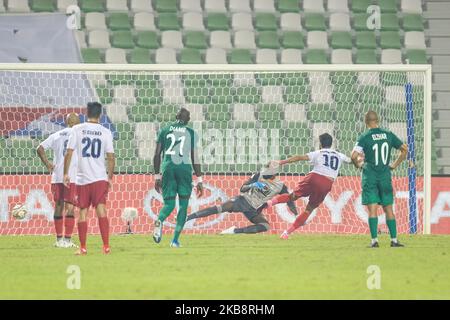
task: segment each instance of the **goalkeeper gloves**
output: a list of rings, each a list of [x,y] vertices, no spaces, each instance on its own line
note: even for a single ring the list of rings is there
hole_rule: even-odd
[[[261,182],[257,181],[258,182],[255,182],[251,184],[250,183],[250,187],[257,188],[255,189],[262,190],[265,186],[265,184]]]

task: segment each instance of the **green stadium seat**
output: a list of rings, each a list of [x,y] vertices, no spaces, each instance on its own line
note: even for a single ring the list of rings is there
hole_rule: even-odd
[[[158,27],[161,31],[172,30],[179,30],[180,28],[180,23],[178,19],[177,14],[173,13],[161,13],[160,15],[159,13],[158,23]]]
[[[237,87],[235,91],[235,101],[239,103],[246,103],[253,104],[260,103],[261,101],[261,93],[259,88],[250,86],[247,86],[243,87]]]
[[[131,28],[131,24],[127,13],[110,13],[109,20],[109,29],[113,31],[120,30],[130,30]]]
[[[137,94],[136,98],[139,103],[144,104],[158,104],[162,103],[162,89],[158,87],[143,87],[137,89]]]
[[[334,49],[352,49],[353,45],[352,44],[352,37],[350,33],[348,32],[333,32],[331,36],[331,47]]]
[[[399,24],[399,20],[396,14],[381,14],[381,30],[384,31],[398,31],[400,28]]]
[[[378,4],[382,13],[396,13],[398,9],[398,4],[397,0],[379,0],[377,4]]]
[[[255,23],[255,28],[260,31],[266,31],[270,30],[273,31],[277,30],[277,19],[275,15],[274,14],[266,13],[258,13],[256,14]]]
[[[401,44],[401,40],[400,36],[398,32],[384,31],[385,32],[381,32],[380,39],[380,45],[382,49],[401,49],[402,45]]]
[[[368,104],[380,104],[385,101],[384,100],[384,91],[382,87],[378,86],[363,86],[359,87],[359,101],[367,105]]]
[[[117,162],[115,168],[115,173],[128,174],[145,174],[152,173],[153,171],[153,167],[152,162],[153,161],[140,159],[136,157],[137,158],[131,159],[117,159]]]
[[[79,4],[82,11],[86,13],[89,12],[105,12],[104,3],[102,0],[81,0],[77,3]]]
[[[215,121],[226,122],[230,120],[231,120],[231,116],[230,109],[231,111],[231,106],[227,104],[208,104],[206,108],[205,119],[209,121]],[[227,125],[227,123],[224,124]]]
[[[177,0],[155,0],[154,2],[154,6],[155,10],[159,13],[164,12],[177,12]]]
[[[33,12],[54,12],[55,10],[55,5],[53,1],[51,0],[32,0],[31,2],[31,6],[30,6]]]
[[[195,49],[181,49],[179,61],[182,64],[201,64],[203,63],[200,51],[199,51]]]
[[[286,86],[284,94],[284,98],[285,102],[289,103],[293,103],[304,104],[309,102],[310,98],[310,87],[306,85],[297,84],[299,85]]]
[[[352,0],[351,3],[351,11],[355,12],[353,13],[358,13],[367,12],[367,8],[372,4],[372,0]]]
[[[410,31],[424,31],[424,25],[423,18],[421,15],[417,14],[412,14],[410,15],[405,15],[403,18],[403,29],[405,32]]]
[[[253,58],[251,53],[250,50],[244,49],[233,49],[230,54],[229,59],[229,63],[232,64],[253,64]]]
[[[317,49],[310,49],[306,54],[305,64],[328,64],[329,60],[327,54],[325,50]]]
[[[187,87],[206,87],[208,84],[208,80],[206,76],[202,75],[189,74],[185,74],[182,78],[184,86]]]
[[[111,88],[103,86],[98,86],[97,88],[96,86],[96,91],[101,103],[104,104],[110,104],[113,100],[113,93],[111,89]]]
[[[229,104],[233,102],[235,93],[234,89],[224,85],[225,86],[217,86],[210,88],[210,90],[211,102],[217,104]]]
[[[33,140],[11,139],[11,156],[18,159],[31,159],[36,157],[36,145]]]
[[[185,93],[186,101],[190,103],[199,104],[207,104],[210,102],[209,89],[208,87],[189,87],[185,88]]]
[[[257,106],[257,118],[259,121],[274,122],[278,123],[282,123],[277,121],[283,119],[283,114],[279,106],[275,104],[262,104]],[[266,123],[266,127],[270,124]]]
[[[275,120],[271,120],[265,121],[260,122],[260,128],[265,129],[281,129],[283,125],[283,123],[281,119],[282,118],[278,116]]]
[[[325,22],[325,18],[322,14],[312,13],[308,13],[310,14],[305,14],[305,18],[304,18],[306,30],[311,31],[326,31],[327,28]]]
[[[403,86],[407,83],[407,77],[405,73],[389,72],[382,72],[381,75],[380,79],[382,84],[386,86],[392,85]]]
[[[353,20],[353,29],[357,31],[374,31],[367,28],[367,21],[369,17],[369,15],[365,13],[358,13],[360,14],[355,14]]]
[[[299,4],[300,3],[296,0],[278,0],[277,2],[276,0],[278,11],[282,13],[288,12],[292,12],[297,13],[300,11]]]
[[[204,49],[208,48],[207,40],[206,37],[205,33],[204,33],[200,31],[189,31],[191,32],[186,32],[185,37],[185,46],[189,48],[200,49]]]
[[[261,32],[260,32],[257,38],[257,45],[259,48],[263,48],[276,49],[280,48],[280,44],[277,33],[276,31],[263,31]]]
[[[332,110],[330,105],[322,104],[314,104],[310,105],[307,112],[307,116],[310,121],[315,122],[330,122],[334,121],[334,110]]]
[[[102,54],[101,56],[100,50],[92,48],[82,48],[81,51],[82,56],[84,64],[85,63],[103,63],[102,58]]]
[[[215,31],[219,30],[228,31],[229,29],[229,24],[228,17],[223,13],[209,13],[206,20],[206,25],[207,29],[211,31]]]
[[[374,32],[372,31],[367,32],[361,31],[363,32],[357,32],[356,35],[356,47],[359,49],[375,49],[377,48],[376,37]]]
[[[173,121],[175,120],[174,116],[177,112],[180,106],[171,104],[166,104],[164,105],[159,105],[156,109],[155,107],[154,111],[156,114],[156,120],[159,122],[166,122]]]
[[[230,74],[210,74],[208,77],[208,81],[212,86],[221,87],[231,86],[233,81],[233,76]]]
[[[357,76],[355,72],[344,72],[346,71],[341,72],[337,71],[339,72],[331,72],[330,75],[330,79],[333,85],[352,85],[356,84],[357,78]]]
[[[154,49],[159,48],[159,45],[157,33],[153,31],[141,31],[137,33],[136,44],[139,48]]]
[[[408,59],[410,64],[426,64],[428,63],[427,59],[426,52],[425,50],[417,49],[410,49],[412,50],[407,50],[406,55],[406,59]]]
[[[358,88],[354,85],[338,85],[334,87],[333,96],[336,103],[343,103],[354,104],[358,102]]]
[[[289,49],[287,48],[298,49],[303,49],[305,45],[304,44],[304,40],[303,35],[301,32],[291,31],[287,31],[283,33],[283,34],[281,43],[283,48]]]
[[[155,113],[153,107],[154,106],[146,105],[135,105],[137,106],[133,106],[129,109],[129,113],[128,116],[131,121],[136,122],[150,122],[155,121]]]
[[[377,56],[375,51],[374,50],[366,49],[358,49],[356,55],[356,59],[355,63],[358,64],[377,64],[378,62]]]
[[[118,139],[123,140],[132,140],[134,137],[134,127],[131,123],[127,122],[119,122],[114,124],[115,128],[118,133]]]
[[[112,33],[112,39],[111,43],[113,47],[126,49],[130,49],[134,48],[133,36],[131,32],[129,31],[116,31]]]
[[[284,78],[284,74],[280,73],[259,73],[255,74],[255,76],[257,83],[264,86],[278,86],[282,84]]]
[[[361,117],[359,109],[357,104],[338,103],[336,106],[336,119],[340,126],[347,126],[347,130],[343,132],[348,132],[354,136],[354,128],[355,122],[359,121]],[[338,128],[336,131],[338,134],[340,131]],[[358,98],[357,94],[354,95]],[[351,126],[347,125],[350,124]]]
[[[307,73],[286,73],[282,81],[283,84],[287,86],[305,85],[309,84],[309,78]]]
[[[232,172],[236,172],[242,174],[247,174],[249,175],[254,173],[258,171],[260,165],[250,163],[246,163],[244,164],[235,164],[234,167],[234,171]],[[246,155],[250,154],[251,150],[246,150],[246,154],[245,158],[249,157]]]
[[[128,140],[117,140],[119,141],[114,141],[114,150],[115,156],[119,159],[135,159],[136,157],[136,151],[134,147],[132,142]]]

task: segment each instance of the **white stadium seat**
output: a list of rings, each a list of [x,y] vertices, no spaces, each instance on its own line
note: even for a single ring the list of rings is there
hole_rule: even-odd
[[[232,17],[232,28],[235,30],[253,30],[252,15],[248,13],[234,13]]]
[[[151,0],[131,0],[131,11],[136,13],[137,12],[153,12],[153,9]]]
[[[79,46],[79,48],[87,48],[87,45],[85,37],[85,32],[82,30],[76,30],[76,34],[75,32],[77,42]]]
[[[212,31],[210,34],[210,45],[212,48],[216,48],[231,49],[232,47],[231,40],[231,36],[230,32],[226,31]]]
[[[273,49],[258,49],[256,52],[256,63],[259,64],[276,64],[278,63],[277,58],[277,51]]]
[[[345,13],[332,13],[330,16],[329,21],[330,29],[333,31],[351,31],[350,21],[350,17],[349,14]]]
[[[323,3],[323,0],[304,0],[303,3],[303,11],[306,13],[322,13],[325,11]]]
[[[332,94],[333,92],[333,87],[330,83],[330,85],[312,85],[311,88],[311,102],[321,104],[330,104],[334,102]]]
[[[127,113],[127,109],[126,106],[119,104],[108,104],[110,105],[105,105],[105,109],[109,119],[114,122],[127,122],[129,121]]]
[[[261,98],[263,103],[283,103],[283,87],[281,86],[263,86],[262,89],[261,94]]]
[[[183,48],[182,37],[182,35],[180,31],[175,31],[172,30],[168,31],[163,31],[161,37],[161,43],[163,47],[168,48],[180,49]]]
[[[184,106],[190,113],[191,122],[192,121],[204,121],[203,109],[203,105],[199,104],[185,104]]]
[[[156,50],[155,58],[155,62],[158,64],[177,64],[176,53],[177,52],[173,49],[169,48],[160,48]]]
[[[251,104],[238,103],[233,105],[233,119],[236,121],[256,121],[255,114],[255,106]]]
[[[284,107],[284,116],[286,120],[286,121],[291,122],[289,121],[296,122],[298,121],[305,122],[307,121],[305,106],[301,104],[286,104]]]
[[[203,22],[203,16],[201,13],[195,12],[188,12],[183,14],[183,28],[186,30],[198,31],[202,31],[206,29],[205,28]]]
[[[107,0],[106,3],[106,8],[108,12],[128,12],[127,0]]]
[[[60,12],[66,13],[67,8],[70,6],[75,5],[76,7],[77,3],[77,0],[57,0],[57,10]]]
[[[106,50],[105,55],[105,61],[106,63],[119,64],[127,64],[126,56],[126,52],[124,49],[116,48],[111,48]]]
[[[250,7],[250,1],[248,0],[229,0],[229,11],[232,12],[252,12],[251,8]]]
[[[226,13],[227,11],[225,4],[225,0],[204,0],[204,7],[205,11],[209,13],[213,12],[214,13]]]
[[[281,56],[280,60],[281,64],[302,64],[302,55],[301,50],[297,49],[283,49],[281,52]]]
[[[205,58],[205,62],[208,64],[227,64],[227,57],[226,52],[224,49],[218,48],[210,48],[206,50]]]
[[[114,87],[113,92],[114,99],[112,100],[117,104],[132,105],[136,104],[135,91],[135,87],[131,85],[120,85]]]
[[[358,84],[364,86],[380,86],[380,82],[379,77],[380,79],[380,74],[377,72],[359,72],[357,78]]]
[[[89,32],[89,47],[93,48],[104,49],[110,48],[111,46],[109,38],[109,32],[106,30],[94,30]]]
[[[334,64],[352,64],[352,50],[346,49],[336,49],[332,51],[331,58],[331,63]]]
[[[234,41],[234,45],[236,48],[249,49],[256,49],[255,36],[254,31],[242,30],[240,31],[235,32]]]
[[[24,13],[29,12],[31,11],[27,0],[8,0],[8,12],[20,13]]]
[[[182,12],[202,12],[202,10],[200,0],[180,0],[180,8]]]
[[[410,32],[405,32],[405,48],[408,49],[426,49],[425,37],[424,32],[412,31]]]
[[[275,13],[276,12],[274,2],[274,0],[254,0],[253,3],[253,7],[255,12]]]
[[[328,49],[328,39],[327,32],[323,31],[309,31],[307,37],[307,44],[308,48],[313,49]]]
[[[139,12],[134,15],[134,26],[135,30],[140,31],[148,30],[155,31],[156,27],[154,21],[154,15],[153,13],[145,12]]]
[[[301,19],[301,15],[297,13],[282,13],[280,19],[280,26],[283,31],[300,31],[302,30]]]
[[[384,64],[400,64],[402,63],[401,50],[393,49],[383,49],[381,53],[381,63]]]
[[[403,86],[386,86],[385,89],[385,93],[386,103],[391,104],[406,103],[405,90]]]
[[[401,10],[403,13],[414,14],[422,14],[422,0],[402,0],[401,3]]]
[[[349,13],[348,0],[328,0],[327,7],[328,11],[331,13],[339,12],[344,13]]]
[[[106,22],[106,18],[104,13],[94,12],[88,12],[90,13],[86,13],[85,20],[85,27],[87,31],[96,30],[107,30]]]

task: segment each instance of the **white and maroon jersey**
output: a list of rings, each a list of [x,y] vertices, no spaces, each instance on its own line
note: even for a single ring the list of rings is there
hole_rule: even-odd
[[[66,153],[69,137],[73,129],[71,128],[66,128],[49,135],[40,145],[46,150],[50,149],[53,150],[53,162],[54,168],[51,179],[51,184],[58,183],[63,183],[64,159]],[[77,173],[77,159],[75,152],[73,158],[75,158],[71,163],[69,170],[69,176],[71,181],[75,180]]]
[[[330,148],[325,148],[319,150],[308,153],[307,155],[309,158],[310,162],[313,166],[312,172],[335,179],[337,178],[340,168],[343,162],[350,163],[351,159],[347,156]]]
[[[77,174],[75,182],[78,185],[86,185],[97,181],[108,180],[105,162],[106,153],[114,153],[113,143],[113,139],[111,131],[100,124],[87,122],[73,127],[73,129],[67,148],[76,151],[78,158],[78,165]]]

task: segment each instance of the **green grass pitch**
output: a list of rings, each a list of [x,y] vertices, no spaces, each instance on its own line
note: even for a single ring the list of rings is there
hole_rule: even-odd
[[[54,237],[44,236],[0,236],[0,299],[417,299],[450,299],[450,236],[402,236],[401,240],[406,244],[406,248],[390,248],[388,236],[380,236],[380,249],[368,249],[369,236],[303,235],[298,234],[286,241],[281,240],[275,235],[241,235],[229,236],[209,235],[181,236],[183,248],[176,249],[168,247],[169,235],[158,245],[154,244],[149,236],[140,235],[122,236],[113,236],[111,240],[112,254],[106,257],[100,253],[101,243],[99,236],[88,237],[89,256],[79,257],[73,255],[74,250],[53,248]],[[371,265],[379,266],[381,273],[381,289],[367,289],[368,274],[366,269]],[[81,286],[80,290],[67,288],[68,268],[71,264],[79,267]]]

